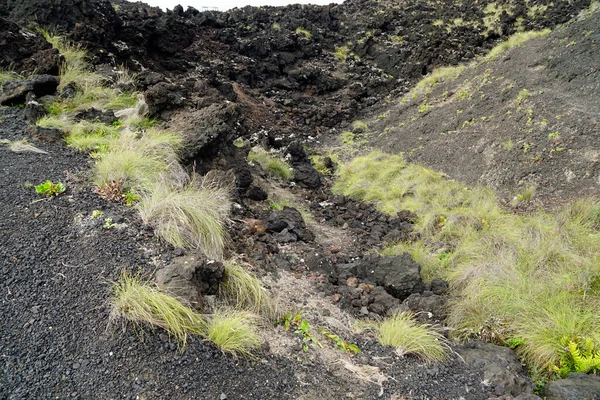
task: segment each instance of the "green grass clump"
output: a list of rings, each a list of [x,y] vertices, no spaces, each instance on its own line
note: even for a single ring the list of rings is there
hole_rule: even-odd
[[[257,162],[269,175],[280,178],[284,180],[288,180],[292,179],[294,175],[293,170],[289,164],[280,157],[273,156],[263,149],[258,147],[253,147],[248,154],[248,161]]]
[[[489,53],[484,57],[484,61],[488,61],[494,59],[500,54],[513,48],[519,46],[528,41],[532,39],[543,37],[547,36],[552,31],[549,29],[543,29],[545,30],[537,31],[519,32],[509,37],[506,41],[502,42],[491,49]]]
[[[167,242],[177,247],[200,250],[209,258],[220,260],[222,259],[225,240],[225,231],[224,220],[228,214],[230,207],[229,193],[224,189],[200,185],[195,182],[191,182],[182,188],[171,187],[167,184],[156,184],[151,190],[144,194],[137,206],[144,222],[154,227],[156,234]]]
[[[432,88],[440,82],[450,82],[456,79],[467,66],[462,65],[458,65],[456,66],[436,68],[428,75],[419,81],[411,90],[409,94],[413,99],[428,92]]]
[[[237,356],[253,357],[252,352],[258,348],[262,341],[260,336],[253,327],[250,314],[241,311],[219,310],[209,319],[205,335],[206,339],[215,344],[222,352]]]
[[[483,187],[467,187],[419,165],[407,164],[401,156],[373,152],[343,165],[338,169],[338,179],[333,188],[334,192],[375,204],[383,212],[393,214],[400,210],[411,210],[419,216],[414,228],[422,239],[413,243],[401,243],[384,249],[383,254],[398,254],[408,251],[422,266],[422,274],[425,279],[440,277],[448,280],[456,296],[450,303],[448,322],[459,336],[475,335],[500,342],[518,338],[524,342],[516,351],[531,365],[549,372],[559,361],[562,349],[561,341],[564,336],[592,338],[596,344],[600,344],[600,255],[597,250],[600,246],[600,202],[590,199],[579,200],[552,213],[540,211],[527,215],[514,215],[502,209],[494,193]]]
[[[108,98],[106,104],[103,105],[105,109],[110,110],[119,110],[123,109],[132,108],[136,106],[137,102],[137,95],[134,93],[128,93],[122,92]]]
[[[201,335],[206,331],[207,323],[203,316],[197,313],[177,299],[161,292],[152,284],[143,281],[138,277],[127,274],[123,274],[118,282],[114,282],[110,303],[112,307],[111,320],[123,318],[137,324],[146,324],[159,327],[167,331],[183,348],[187,342],[188,335]]]
[[[234,260],[226,260],[224,264],[225,266],[225,279],[220,285],[219,290],[220,298],[224,300],[230,306],[236,309],[246,310],[265,317],[271,319],[275,317],[275,305],[272,299],[262,285],[259,279],[253,274],[242,267]]]
[[[312,37],[312,33],[303,27],[297,27],[295,31],[296,33],[304,36],[309,39],[313,38]]]
[[[149,128],[140,138],[135,134],[122,134],[116,139],[110,141],[109,149],[100,151],[94,154],[97,161],[94,167],[95,177],[94,183],[100,188],[111,185],[115,182],[120,182],[124,188],[142,192],[147,188],[153,188],[159,175],[164,175],[175,169],[179,169],[177,152],[182,142],[181,137],[174,133]]]
[[[73,121],[64,115],[48,115],[41,118],[36,121],[36,125],[45,128],[49,128],[58,129],[64,132],[68,132],[73,126]]]
[[[116,127],[97,122],[89,122],[83,120],[71,126],[69,135],[66,138],[66,142],[68,146],[78,149],[80,151],[88,151],[100,149],[108,149],[111,142],[119,137],[119,131]]]
[[[0,86],[4,81],[13,80],[22,80],[26,78],[22,75],[14,71],[9,70],[5,70],[0,68]]]
[[[350,52],[350,51],[349,47],[345,45],[346,46],[336,46],[334,55],[338,60],[342,61],[346,61]]]
[[[377,324],[376,333],[377,339],[382,345],[395,347],[398,354],[402,356],[410,354],[415,355],[429,362],[445,361],[450,353],[450,349],[444,336],[432,329],[430,326],[421,324],[414,320],[412,313],[400,312],[393,315],[389,318]]]

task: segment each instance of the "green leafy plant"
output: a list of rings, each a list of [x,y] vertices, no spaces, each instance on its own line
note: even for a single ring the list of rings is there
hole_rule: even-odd
[[[310,326],[309,322],[305,320],[300,320],[298,327],[294,332],[294,333],[302,335],[303,351],[308,351],[310,343],[316,344],[320,347],[323,347],[321,343],[317,340],[315,336],[310,333]]]
[[[94,219],[99,217],[103,215],[104,214],[103,211],[99,210],[93,210],[90,216],[91,219]]]
[[[113,223],[113,219],[109,217],[110,218],[105,218],[103,228],[105,229],[109,229],[113,228],[116,224]]]
[[[139,201],[141,197],[136,192],[132,190],[128,190],[128,191],[122,194],[123,200],[124,200],[126,205],[128,206],[132,206],[137,202]]]
[[[46,196],[47,197],[56,196],[62,193],[66,190],[66,186],[62,182],[54,183],[49,180],[47,180],[43,183],[35,186],[35,190],[37,194]]]
[[[421,113],[427,113],[431,108],[431,106],[425,101],[418,106],[418,112]]]
[[[561,339],[561,344],[564,350],[560,358],[559,366],[553,366],[554,371],[558,374],[559,377],[564,377],[572,372],[584,373],[595,372],[600,372],[600,347],[595,345],[593,339],[589,338],[580,338],[576,337],[572,338],[566,336]]]
[[[361,351],[359,347],[355,344],[349,343],[344,340],[338,336],[328,331],[321,327],[319,327],[318,330],[321,333],[328,339],[334,343],[335,343],[338,348],[343,351],[347,353],[355,354],[359,354]]]

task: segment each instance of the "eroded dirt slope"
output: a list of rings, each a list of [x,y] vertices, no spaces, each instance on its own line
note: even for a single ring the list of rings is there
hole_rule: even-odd
[[[480,183],[497,189],[509,199],[526,186],[537,186],[537,197],[549,206],[553,200],[574,198],[597,194],[600,183],[600,149],[598,140],[600,133],[599,90],[600,86],[600,12],[595,12],[558,28],[546,38],[534,39],[495,58],[466,68],[455,81],[438,84],[426,94],[395,99],[395,104],[388,109],[382,107],[367,123],[372,131],[370,144],[396,153],[403,152],[410,161],[417,161],[470,184]]]

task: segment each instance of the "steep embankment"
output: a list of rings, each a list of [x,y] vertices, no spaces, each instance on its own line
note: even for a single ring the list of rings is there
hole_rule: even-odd
[[[561,201],[597,194],[600,180],[598,135],[600,131],[600,122],[598,93],[600,78],[600,18],[597,12],[593,15],[585,14],[544,37],[530,40],[496,56],[484,58],[465,67],[446,70],[438,75],[439,82],[424,82],[410,94],[396,100],[391,108],[382,107],[376,117],[365,121],[371,130],[369,145],[404,153],[408,160],[420,162],[469,184],[480,183],[499,190],[508,200],[532,186],[536,188],[535,198],[550,207]]]

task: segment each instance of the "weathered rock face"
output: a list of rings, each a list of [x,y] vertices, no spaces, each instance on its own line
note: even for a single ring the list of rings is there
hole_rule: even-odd
[[[13,70],[17,72],[36,72],[42,74],[58,74],[58,65],[60,57],[57,51],[53,50],[40,33],[27,31],[16,24],[6,19],[0,17],[0,68],[8,70]]]
[[[502,396],[507,395],[514,396],[518,396],[522,394],[532,394],[534,387],[530,379],[526,377],[525,373],[521,364],[516,357],[515,353],[508,348],[495,345],[477,340],[468,343],[457,351],[465,359],[465,363],[473,369],[483,371],[484,380],[482,384],[490,393],[496,396]]]
[[[32,93],[38,97],[54,94],[58,86],[59,82],[57,77],[50,75],[39,75],[29,80],[10,80],[2,83],[2,91],[0,94],[0,105],[13,105],[25,103],[27,94]]]
[[[194,307],[201,309],[203,304],[203,296],[214,293],[219,284],[224,278],[224,267],[222,263],[193,256],[183,256],[175,259],[172,264],[156,272],[156,281],[159,287],[186,301]]]
[[[234,138],[239,135],[238,130],[240,129],[239,120],[241,116],[240,108],[235,104],[216,103],[199,110],[181,112],[174,115],[170,123],[169,127],[183,133],[184,143],[182,158],[188,162],[200,157],[214,156],[219,150],[221,144],[230,145]]]
[[[407,252],[399,256],[391,256],[387,257],[375,256],[367,256],[350,270],[359,278],[379,286],[383,286],[387,292],[398,299],[403,300],[413,293],[418,293],[422,292],[425,286],[420,275],[420,265],[415,262]]]
[[[600,400],[600,376],[589,375],[578,373],[573,373],[562,379],[550,382],[544,387],[543,394],[547,400]]]

